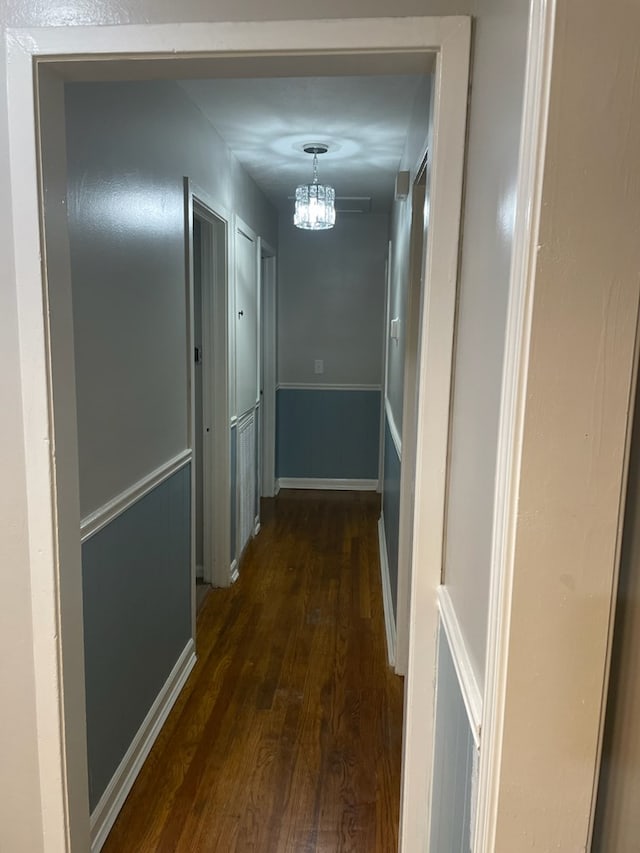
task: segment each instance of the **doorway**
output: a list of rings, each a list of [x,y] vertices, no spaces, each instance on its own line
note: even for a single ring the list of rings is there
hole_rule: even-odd
[[[373,56],[373,65],[380,63],[379,44],[385,44],[384,55],[423,56],[436,48],[439,95],[440,134],[434,141],[434,165],[442,158],[441,168],[434,170],[430,184],[433,215],[438,214],[439,226],[433,230],[426,260],[427,279],[433,287],[430,309],[422,318],[423,329],[437,331],[420,357],[421,388],[427,382],[433,389],[429,413],[419,410],[418,476],[439,467],[446,452],[451,348],[453,295],[449,292],[456,275],[469,53],[469,27],[458,24],[454,32],[437,19],[423,19],[421,28],[414,21],[409,32],[403,22],[371,21],[364,31],[359,21],[345,29],[345,22],[306,22],[295,30],[294,44],[302,57],[307,50],[317,58],[320,42],[329,57],[352,51],[351,58]],[[64,411],[61,396],[54,393],[47,381],[49,358],[62,388],[66,376],[57,372],[57,360],[64,348],[56,322],[42,310],[42,301],[56,284],[52,266],[47,270],[43,293],[38,248],[38,215],[33,216],[14,248],[24,287],[19,313],[23,347],[32,342],[41,371],[34,371],[34,393],[43,406],[28,421],[26,446],[35,448],[28,461],[36,481],[42,476],[42,494],[47,494],[51,459],[44,465],[35,450],[41,443],[29,441],[29,429],[52,436],[52,445],[73,447],[73,412]],[[46,620],[39,626],[35,640],[35,667],[38,674],[57,672],[56,690],[65,698],[62,704],[44,689],[38,700],[44,720],[58,715],[61,731],[81,708],[83,678],[81,665],[68,650],[77,599],[76,576],[64,577],[51,603],[44,597],[40,603],[45,609],[50,605],[63,614],[59,632],[48,632]],[[425,837],[423,768],[430,766],[431,740],[431,702],[418,689],[422,674],[409,672],[407,687],[408,710],[406,731],[403,806],[403,844]],[[62,744],[43,745],[41,760],[43,790],[69,803],[68,813],[52,808],[49,838],[58,839],[63,850],[67,834],[82,839],[86,831],[87,817],[81,791],[87,788],[79,755],[83,748],[78,739],[69,738]],[[45,45],[46,35],[39,40],[25,41],[24,55],[16,56],[10,103],[28,103],[33,80],[33,57],[38,57],[58,94],[48,101],[47,110],[59,106],[62,83],[56,75],[70,55],[89,57],[105,49],[104,33],[95,32],[99,40],[93,44],[91,27],[79,32],[58,33],[51,45]],[[431,593],[439,578],[439,556],[425,542],[439,539],[438,512],[413,543],[427,567],[419,585],[413,584],[414,604],[437,618]],[[225,35],[227,49],[290,52],[293,36],[275,24],[262,26],[258,36],[239,25]],[[52,517],[50,500],[33,503],[29,520],[32,539],[53,542],[52,530],[73,522],[68,496],[59,491],[59,480],[54,495],[56,515]],[[173,49],[166,73],[174,73],[180,56],[218,43],[218,26],[200,26],[171,34]],[[38,184],[30,151],[23,159],[20,144],[15,144],[16,158],[12,162],[12,181],[37,215]],[[75,563],[80,542],[71,535],[54,549],[52,543],[39,551],[41,563],[55,573],[67,565],[65,548]],[[164,62],[164,44],[155,27],[145,35],[134,33],[136,52],[154,54],[153,62]],[[11,125],[18,138],[36,138],[33,114],[17,113]],[[433,638],[425,637],[412,623],[411,641],[419,644],[419,659],[435,662]],[[60,211],[48,210],[44,243],[64,232]],[[131,27],[121,44],[119,28],[114,28],[108,48],[109,57],[127,52]],[[63,779],[58,773],[58,748],[69,751],[65,767],[72,768]],[[50,350],[42,348],[42,317],[47,317]],[[432,484],[428,497],[438,502],[441,483]],[[40,115],[43,147],[47,145],[46,124]],[[416,495],[416,514],[425,495]],[[74,63],[75,72],[83,75],[82,63]],[[46,70],[47,55],[56,57]],[[63,141],[57,152],[64,161]],[[446,288],[446,294],[438,293],[438,283]],[[47,163],[55,170],[55,155]],[[51,424],[47,416],[50,406],[53,413]],[[52,647],[50,637],[60,637]],[[117,70],[111,60],[111,74]],[[65,659],[64,671],[58,664]]]
[[[259,453],[261,457],[258,467],[259,483],[258,495],[268,498],[275,496],[276,393],[277,359],[277,346],[276,251],[265,242],[260,240],[260,275],[261,325],[260,394],[261,404]]]
[[[228,250],[229,214],[201,188],[185,177],[184,184],[187,282],[188,286],[189,328],[187,348],[189,399],[189,435],[193,455],[192,502],[192,572],[194,591],[199,578],[205,584],[221,588],[230,584],[230,470],[228,380]],[[193,631],[195,636],[196,603],[194,598],[192,609]]]
[[[425,205],[427,198],[427,159],[425,155],[419,168],[411,191],[412,205],[410,238],[409,285],[406,313],[406,336],[405,343],[402,442],[403,459],[400,484],[397,610],[395,670],[404,676],[407,671],[409,647],[409,625],[411,574],[411,558],[413,542],[413,523],[417,437],[418,369],[418,358],[420,350],[420,322],[424,292],[424,254],[426,231]]]

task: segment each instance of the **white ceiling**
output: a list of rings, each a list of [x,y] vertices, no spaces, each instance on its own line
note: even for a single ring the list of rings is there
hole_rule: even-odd
[[[189,97],[202,111],[264,192],[277,207],[286,208],[297,184],[309,182],[312,172],[312,158],[301,150],[304,143],[317,142],[329,145],[329,152],[319,157],[320,181],[334,185],[338,197],[371,197],[373,211],[388,210],[392,200],[395,177],[403,150],[411,116],[423,75],[388,75],[384,76],[290,77],[247,79],[187,80],[179,83]]]

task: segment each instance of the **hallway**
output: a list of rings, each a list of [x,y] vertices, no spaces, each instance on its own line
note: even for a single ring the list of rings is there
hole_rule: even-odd
[[[263,502],[261,533],[247,546],[238,582],[228,590],[212,590],[198,615],[197,640],[198,662],[136,782],[105,845],[105,853],[160,851],[259,851],[353,851],[389,853],[397,848],[402,728],[402,680],[387,666],[376,525],[379,514],[379,495],[371,492],[282,491],[277,498]]]

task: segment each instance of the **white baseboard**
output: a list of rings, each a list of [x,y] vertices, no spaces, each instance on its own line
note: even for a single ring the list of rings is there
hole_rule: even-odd
[[[239,576],[239,572],[238,563],[237,559],[234,559],[230,567],[230,576],[232,585],[238,580]]]
[[[306,489],[329,490],[372,491],[378,490],[378,479],[339,479],[317,478],[279,478],[278,483],[278,491],[281,489]]]
[[[253,535],[256,536],[259,534],[261,527],[261,523],[259,518],[255,519]]]
[[[479,748],[483,700],[474,669],[455,610],[446,586],[438,586],[438,607],[441,621],[446,636],[461,692],[467,713],[469,724],[473,734],[475,744]]]
[[[101,849],[158,735],[196,662],[194,641],[190,639],[153,704],[90,818],[91,853],[98,853]]]
[[[396,651],[396,628],[391,590],[388,557],[386,538],[384,526],[383,516],[381,515],[378,521],[378,533],[381,575],[387,648],[389,665],[395,667]]]
[[[381,385],[377,384],[341,384],[319,383],[284,383],[278,383],[276,390],[288,390],[337,391],[372,391],[381,392]]]

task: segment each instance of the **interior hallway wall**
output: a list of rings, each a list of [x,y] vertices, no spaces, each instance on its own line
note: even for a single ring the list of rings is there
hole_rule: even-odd
[[[67,86],[69,185],[69,215],[73,272],[81,502],[82,516],[87,515],[187,446],[186,311],[184,284],[184,208],[183,177],[187,175],[229,211],[234,211],[269,242],[277,239],[277,223],[272,208],[209,123],[175,83],[74,84]],[[118,329],[117,347],[112,334]]]
[[[75,84],[67,85],[68,197],[75,339],[81,511],[83,516],[101,508],[188,448],[187,297],[185,283],[184,178],[185,174],[229,212],[235,212],[271,241],[278,237],[272,208],[207,121],[175,83]],[[189,465],[161,482],[83,544],[85,654],[90,801],[93,810],[191,636]],[[144,620],[133,617],[144,611]]]
[[[279,478],[378,480],[385,269],[390,219],[384,214],[351,215],[338,213],[335,228],[325,232],[304,232],[291,223],[291,213],[280,217],[278,291],[278,374],[276,471]],[[322,361],[322,373],[316,372],[316,360]]]
[[[392,611],[387,617],[397,622],[398,563],[400,507],[400,485],[402,470],[402,436],[408,293],[410,281],[410,246],[413,209],[412,190],[420,164],[419,160],[425,153],[429,131],[433,78],[425,77],[417,91],[411,120],[399,169],[410,173],[410,187],[408,197],[394,199],[391,221],[391,249],[389,261],[388,290],[387,298],[388,312],[385,342],[387,363],[384,408],[384,446],[382,521],[384,529],[384,540],[379,546],[387,551],[381,555],[383,570],[388,572]],[[395,318],[399,321],[397,338],[390,338],[390,324]]]
[[[410,244],[412,213],[412,188],[417,175],[418,161],[425,151],[428,137],[432,95],[433,77],[424,78],[417,92],[404,150],[398,169],[410,172],[410,194],[404,199],[394,199],[391,221],[391,249],[389,284],[389,323],[394,318],[400,319],[398,341],[389,339],[389,328],[387,328],[388,363],[387,368],[387,389],[388,407],[398,433],[402,436],[407,296],[409,288],[410,260]]]
[[[461,263],[460,267],[451,430],[444,581],[449,590],[477,682],[482,690],[484,679],[496,461],[507,305],[512,248],[529,4],[523,0],[478,0],[472,71],[473,98],[470,106]]]

